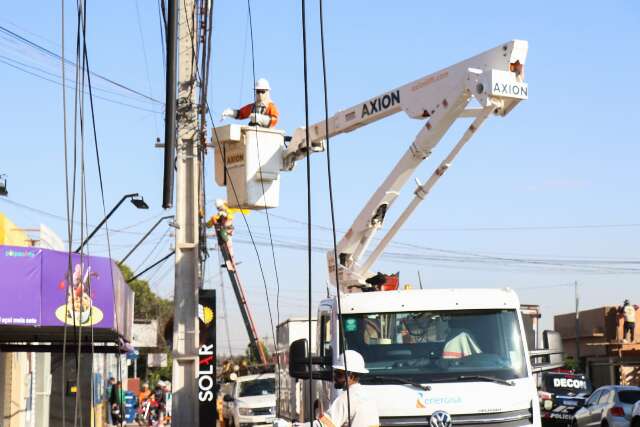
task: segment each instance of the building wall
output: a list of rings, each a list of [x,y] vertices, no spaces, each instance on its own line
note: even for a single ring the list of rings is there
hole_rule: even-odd
[[[0,353],[0,424],[4,427],[23,427],[25,424],[25,416],[27,411],[25,393],[25,374],[28,370],[28,361],[25,353]]]

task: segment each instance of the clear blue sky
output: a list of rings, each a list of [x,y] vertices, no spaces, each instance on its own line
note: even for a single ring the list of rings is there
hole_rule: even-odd
[[[582,307],[619,304],[625,296],[640,302],[638,264],[640,149],[637,143],[640,118],[635,89],[640,60],[640,6],[635,2],[531,2],[515,6],[512,2],[423,2],[325,1],[325,22],[330,111],[341,109],[515,38],[530,41],[526,72],[530,98],[505,119],[494,118],[487,122],[399,235],[389,251],[405,255],[383,258],[374,268],[388,272],[401,271],[401,282],[417,285],[417,271],[421,270],[424,287],[484,287],[511,286],[519,291],[522,302],[542,305],[544,325],[550,328],[553,315],[574,309],[572,286],[544,287],[579,281]],[[65,238],[65,204],[61,87],[6,65],[6,61],[59,82],[61,64],[0,34],[0,86],[3,94],[0,172],[8,174],[9,198],[0,199],[0,209],[23,228],[46,223]],[[96,98],[97,129],[101,153],[107,210],[125,193],[141,192],[152,208],[145,212],[124,205],[114,216],[109,227],[127,231],[111,234],[112,254],[118,259],[163,212],[161,208],[162,152],[153,146],[156,136],[163,136],[163,107],[94,78],[94,86],[117,94],[96,91],[96,95],[131,104],[134,108]],[[88,50],[92,70],[162,101],[165,93],[157,0],[88,2]],[[344,231],[422,126],[401,114],[333,140],[333,167],[338,228]],[[269,78],[281,115],[281,127],[289,133],[304,123],[301,25],[299,2],[253,2],[252,6],[256,75]],[[251,98],[252,69],[246,2],[216,0],[210,99],[214,118],[227,106],[237,107]],[[6,3],[0,25],[60,53],[60,2],[44,2],[37,7],[19,2]],[[304,166],[282,176],[281,206],[270,213],[274,241],[305,244],[306,196]],[[306,252],[277,246],[275,252],[281,287],[280,318],[306,314]],[[261,335],[270,334],[265,293],[255,254],[242,221],[237,221],[236,253]],[[323,117],[317,2],[308,2],[311,123]],[[330,226],[324,154],[313,157],[313,224]],[[88,221],[94,225],[103,217],[92,140],[87,138]],[[130,261],[134,268],[167,254],[172,241],[163,225]],[[246,339],[231,290],[225,287],[234,351],[243,348]],[[170,263],[146,275],[161,295],[173,293],[173,272]],[[259,246],[275,320],[275,276],[270,246]],[[448,150],[460,129],[456,127],[416,175],[424,180]],[[325,293],[326,268],[324,252],[314,252],[314,294],[317,299]],[[66,55],[75,59],[74,2],[67,2]],[[249,215],[250,228],[260,242],[269,241],[264,213]],[[225,195],[214,183],[211,155],[207,160],[207,200]],[[206,286],[219,288],[217,260],[208,264]],[[389,215],[388,225],[412,195],[409,186]],[[314,228],[314,244],[328,247],[331,234]],[[107,254],[105,236],[99,236],[90,249],[94,254]],[[516,263],[486,257],[548,260],[546,264]],[[604,260],[619,270],[593,268],[593,260]],[[224,328],[220,321],[220,349],[228,348]],[[608,225],[604,227],[561,228],[587,225]],[[73,86],[73,67],[66,68]],[[635,264],[611,264],[631,260]]]

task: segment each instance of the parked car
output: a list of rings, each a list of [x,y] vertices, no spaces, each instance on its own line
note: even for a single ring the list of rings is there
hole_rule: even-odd
[[[640,427],[640,400],[635,402],[632,409],[631,420],[631,427]]]
[[[585,404],[585,406],[581,408],[575,413],[573,427],[630,427],[631,417],[633,406],[636,402],[640,400],[640,387],[630,386],[603,386],[594,391]]]
[[[223,401],[230,404],[231,427],[248,427],[262,425],[271,427],[273,421],[276,413],[275,407],[276,403],[275,390],[275,375],[272,373],[253,375],[238,377],[234,384],[233,390],[231,394],[227,394],[223,397]]]
[[[541,378],[541,384],[538,393],[539,398],[542,426],[571,426],[575,412],[584,405],[592,390],[592,386],[589,380],[582,374],[567,372],[543,372]]]

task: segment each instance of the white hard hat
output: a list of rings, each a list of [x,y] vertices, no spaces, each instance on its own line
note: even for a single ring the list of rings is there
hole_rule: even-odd
[[[264,78],[259,78],[255,83],[255,90],[270,90],[270,86],[268,81]]]
[[[157,386],[163,387],[164,386],[164,382],[161,380],[160,379],[157,383]]]
[[[339,356],[337,363],[333,365],[333,369],[334,369],[356,373],[369,373],[369,369],[366,369],[364,360],[361,354],[356,351],[352,350],[347,350]],[[345,366],[345,356],[346,358],[346,369]]]
[[[217,209],[221,209],[225,207],[226,201],[222,199],[216,199],[215,204]]]

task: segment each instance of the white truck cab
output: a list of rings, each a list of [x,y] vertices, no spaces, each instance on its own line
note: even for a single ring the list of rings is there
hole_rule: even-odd
[[[340,349],[357,350],[364,358],[369,374],[362,375],[360,381],[377,405],[381,426],[428,426],[433,412],[440,411],[455,425],[473,425],[514,427],[540,425],[538,397],[517,295],[512,289],[438,289],[387,291],[342,294],[341,299],[342,317],[338,319],[337,298],[323,300],[318,307],[316,345],[312,351],[314,364],[313,409],[315,416],[327,409],[339,391],[334,389],[329,366],[338,363]],[[307,344],[304,339],[292,344],[289,354],[290,375],[300,378],[309,378]]]

